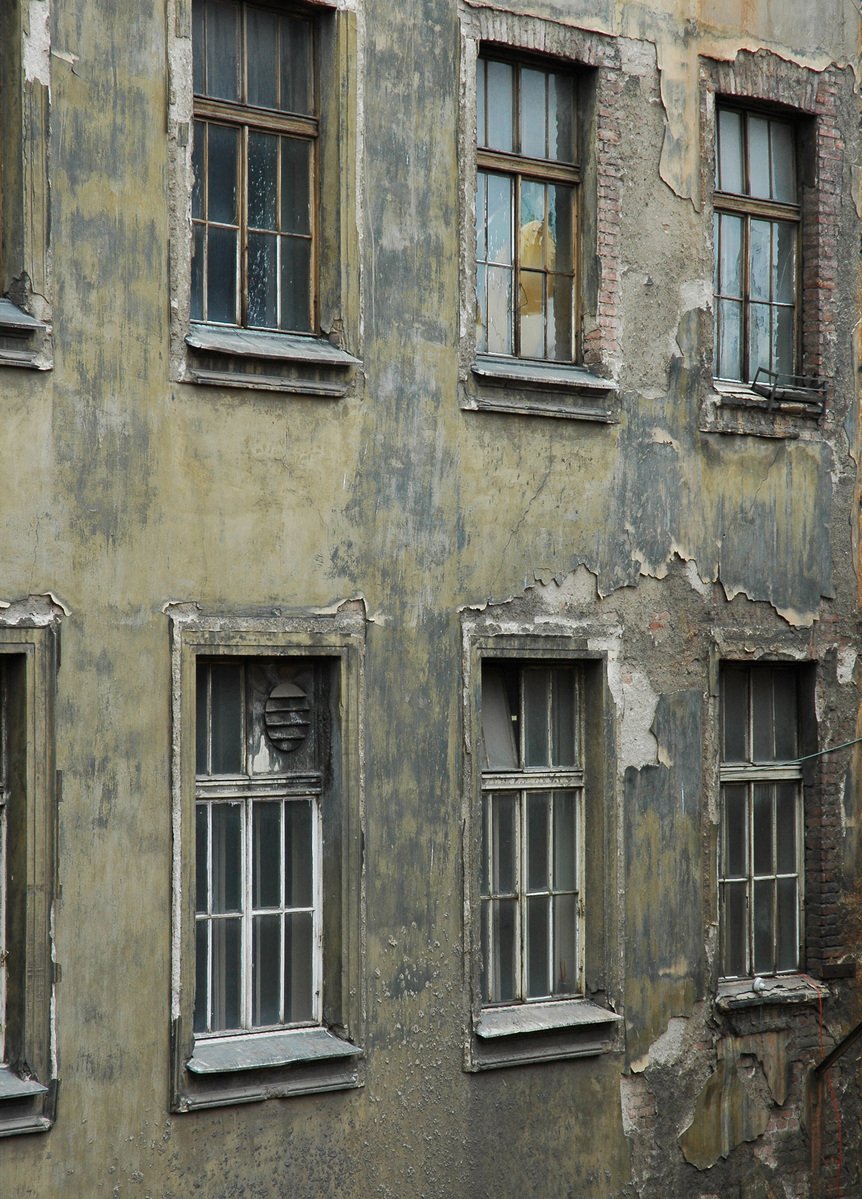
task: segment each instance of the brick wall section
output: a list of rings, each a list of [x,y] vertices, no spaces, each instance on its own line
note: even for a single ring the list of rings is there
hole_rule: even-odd
[[[620,273],[623,166],[621,152],[620,105],[623,83],[620,71],[599,70],[597,86],[596,145],[596,253],[599,269],[595,325],[584,334],[583,358],[586,366],[604,374],[610,364],[619,360],[621,327],[620,318]]]

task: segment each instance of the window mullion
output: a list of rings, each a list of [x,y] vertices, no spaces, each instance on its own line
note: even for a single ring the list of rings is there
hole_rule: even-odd
[[[254,918],[252,903],[253,899],[252,888],[253,818],[254,801],[248,796],[243,802],[243,817],[242,821],[243,841],[242,863],[243,877],[241,881],[242,910],[241,929],[241,955],[243,979],[241,1013],[241,1027],[251,1030],[253,1022],[253,929]]]
[[[514,886],[520,916],[516,922],[516,933],[518,940],[516,948],[516,959],[518,963],[518,986],[519,994],[515,997],[523,1002],[528,996],[526,955],[528,944],[527,916],[526,834],[526,821],[527,791],[520,791],[519,796],[519,812],[516,824],[516,833],[517,841],[515,857],[516,875]]]

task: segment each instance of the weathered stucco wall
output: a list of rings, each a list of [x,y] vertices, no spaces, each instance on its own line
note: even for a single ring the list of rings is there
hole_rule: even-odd
[[[817,1009],[726,1014],[716,1010],[717,659],[765,653],[818,662],[818,737],[824,747],[858,736],[855,376],[859,13],[851,0],[623,3],[538,0],[495,4],[502,39],[511,13],[606,35],[618,46],[620,144],[618,421],[609,424],[468,411],[459,404],[470,164],[460,152],[472,94],[461,86],[462,31],[485,0],[356,0],[354,210],[345,212],[362,368],[344,400],[171,382],[171,239],[185,222],[172,183],[167,66],[177,34],[164,1],[54,0],[50,7],[50,273],[54,368],[38,372],[0,367],[1,600],[53,593],[64,606],[56,720],[56,764],[62,775],[54,936],[59,1115],[50,1133],[2,1141],[0,1196],[261,1199],[276,1196],[604,1199],[813,1196],[804,1110],[807,1068],[862,1016],[862,996],[852,978],[831,980],[820,1032]],[[166,603],[190,602],[209,612],[314,611],[362,596],[368,613],[364,696],[366,1080],[362,1089],[176,1115],[169,1114],[171,953],[170,657]],[[470,1075],[462,1069],[465,1031],[462,612],[485,607],[501,619],[574,622],[609,649],[606,724],[614,752],[608,789],[608,1001],[626,1019],[612,1053]],[[828,413],[778,436],[708,431],[703,409],[711,386],[711,173],[705,165],[703,63],[735,64],[762,50],[832,86],[845,145],[833,239],[843,267],[831,291]],[[841,817],[824,816],[822,839],[842,865],[825,900],[823,962],[857,955],[859,749],[832,757],[826,782]],[[859,1175],[858,1107],[848,1107],[843,1130],[845,1195]]]

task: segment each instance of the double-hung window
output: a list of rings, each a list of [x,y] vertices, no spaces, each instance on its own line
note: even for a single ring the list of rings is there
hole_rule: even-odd
[[[312,1025],[321,1021],[321,802],[326,720],[322,718],[324,678],[317,662],[200,661],[197,678],[196,851],[196,933],[195,1034],[201,1035]]]
[[[477,353],[570,363],[576,358],[577,199],[580,174],[577,149],[575,76],[539,61],[515,61],[488,53],[479,57],[477,65],[476,316]]]
[[[197,322],[308,334],[316,329],[316,193],[318,125],[314,22],[303,13],[233,0],[193,0],[194,143],[193,152],[191,318]]]
[[[484,758],[481,780],[482,829],[481,842],[481,888],[482,1002],[489,1005],[520,1003],[582,994],[582,864],[583,826],[582,707],[580,674],[576,666],[485,661],[482,671],[482,731]]]
[[[721,812],[719,877],[721,974],[725,979],[791,973],[800,969],[802,946],[803,862],[803,812],[801,746],[801,681],[799,667],[759,663],[755,664],[724,664],[721,676]]]
[[[798,191],[795,124],[785,118],[721,105],[717,111],[717,140],[715,161],[714,236],[715,375],[721,379],[751,383],[757,381],[772,387],[793,384],[798,372],[799,274],[801,212]]]

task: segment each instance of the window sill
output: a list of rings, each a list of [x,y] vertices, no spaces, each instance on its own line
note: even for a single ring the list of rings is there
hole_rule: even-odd
[[[364,1055],[361,1048],[336,1036],[326,1028],[318,1027],[198,1040],[186,1065],[184,1089],[174,1109],[182,1111],[334,1090],[361,1086],[357,1061]]]
[[[469,1069],[474,1071],[574,1057],[593,1056],[611,1049],[615,1030],[622,1020],[617,1014],[586,999],[574,999],[482,1009],[474,1024],[474,1035]]]
[[[716,995],[716,1007],[721,1011],[728,1012],[741,1009],[774,1005],[816,1004],[830,995],[829,988],[805,974],[795,974],[769,977],[762,979],[763,989],[753,990],[754,979],[730,980],[719,982]]]
[[[500,356],[479,355],[471,366],[473,384],[463,405],[466,410],[505,412],[608,423],[617,423],[618,417],[612,399],[619,391],[615,381],[596,376],[583,367],[561,363],[524,360]]]
[[[748,384],[713,379],[711,393],[707,396],[701,412],[701,431],[728,434],[739,434],[781,439],[796,439],[816,431],[823,416],[824,400],[823,390],[792,389],[785,398],[772,399]]]
[[[44,341],[47,330],[47,326],[18,307],[7,298],[0,298],[0,366],[22,367],[26,369],[43,370],[50,369],[50,361],[44,353]]]
[[[0,1137],[36,1132],[46,1132],[54,1122],[46,1110],[49,1105],[51,1090],[34,1079],[21,1078],[9,1066],[0,1066]]]
[[[360,360],[324,338],[223,326],[193,324],[185,339],[188,349],[184,381],[223,387],[235,387],[279,391],[326,398],[340,398],[347,394],[353,374],[363,364]]]

